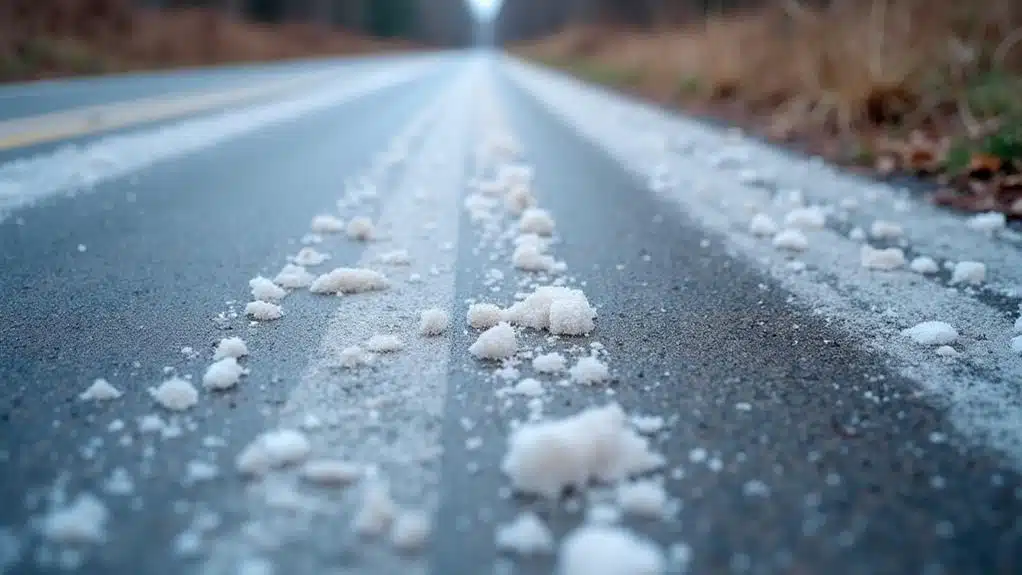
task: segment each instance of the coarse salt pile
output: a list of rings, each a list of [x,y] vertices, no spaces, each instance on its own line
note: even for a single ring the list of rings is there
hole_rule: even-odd
[[[287,291],[276,284],[271,280],[261,276],[259,276],[249,281],[251,292],[254,300],[268,302],[278,301],[287,295]]]
[[[568,487],[584,488],[590,481],[614,482],[655,469],[665,463],[661,456],[651,451],[647,440],[629,426],[624,412],[616,403],[604,407],[592,408],[565,419],[526,424],[513,431],[509,439],[509,447],[500,467],[510,479],[513,487],[519,492],[556,498]]]
[[[892,239],[900,237],[904,234],[903,228],[898,224],[893,222],[881,220],[874,221],[870,229],[870,236],[876,239]]]
[[[601,524],[590,524],[578,528],[567,536],[561,546],[558,556],[557,575],[662,575],[665,571],[666,560],[661,550],[652,543],[637,536],[624,528]]]
[[[934,321],[927,321],[916,325],[903,331],[902,334],[910,338],[915,342],[922,345],[946,345],[952,343],[957,340],[959,334],[956,329],[946,322]]]
[[[86,390],[79,395],[79,398],[84,401],[107,401],[116,399],[122,396],[122,392],[118,390],[105,379],[99,378],[94,381]]]
[[[341,351],[339,357],[340,365],[345,368],[354,368],[363,365],[369,364],[372,360],[373,356],[369,353],[359,346],[349,346]]]
[[[1022,353],[1022,336],[1015,336],[1010,340],[1009,346],[1012,351],[1016,353]]]
[[[393,353],[402,350],[405,345],[402,339],[397,336],[388,334],[379,334],[373,336],[366,342],[365,347],[368,351],[376,353]]]
[[[450,323],[449,315],[445,310],[437,308],[432,308],[422,311],[420,314],[419,331],[420,335],[429,337],[439,335],[446,331]]]
[[[610,375],[608,366],[595,357],[591,356],[580,358],[573,367],[568,371],[573,382],[584,384],[595,384],[609,379]]]
[[[667,494],[662,483],[652,479],[645,479],[628,482],[623,482],[618,485],[616,492],[617,503],[624,512],[650,518],[661,518],[666,514],[668,498]]]
[[[391,544],[399,551],[408,552],[420,549],[426,544],[432,528],[430,516],[425,512],[416,510],[405,510],[398,514],[391,527],[390,536]]]
[[[69,544],[96,543],[104,542],[106,535],[106,524],[109,518],[109,512],[106,506],[100,500],[90,493],[81,493],[70,504],[62,508],[52,510],[43,517],[41,524],[41,530],[44,537],[53,542]]]
[[[522,185],[516,185],[510,189],[505,198],[505,206],[510,213],[517,216],[522,214],[525,210],[536,205],[536,199],[530,192],[529,187]]]
[[[531,378],[527,378],[520,381],[511,389],[511,393],[531,397],[537,397],[543,395],[544,391],[542,383],[535,379]]]
[[[772,245],[777,248],[792,251],[804,251],[809,248],[808,238],[800,231],[796,229],[784,229],[776,234],[772,240]]]
[[[476,329],[487,329],[495,326],[503,320],[503,312],[500,307],[494,304],[486,303],[478,303],[470,305],[467,315],[467,321],[470,326]]]
[[[906,262],[904,252],[899,248],[890,248],[880,249],[874,248],[868,245],[863,245],[860,251],[861,266],[865,268],[882,271],[890,271],[895,270],[904,266]]]
[[[411,264],[411,257],[408,251],[404,249],[398,249],[382,253],[378,258],[380,262],[385,265],[404,266]]]
[[[511,325],[506,322],[500,322],[495,326],[488,329],[479,335],[476,341],[470,346],[469,351],[472,355],[480,359],[505,359],[514,355],[518,350],[516,335]]]
[[[358,480],[363,475],[363,466],[343,460],[319,459],[306,461],[302,468],[301,476],[306,480],[312,483],[336,486],[349,484]]]
[[[331,258],[328,254],[320,252],[311,247],[303,247],[293,259],[293,263],[298,266],[318,266]]]
[[[151,397],[160,405],[165,408],[172,411],[184,411],[196,405],[198,401],[198,391],[189,381],[176,377],[165,381],[155,388],[150,388],[149,392]]]
[[[239,358],[248,355],[249,351],[245,342],[241,337],[228,337],[221,339],[217,346],[213,358],[215,361],[230,357],[235,358]]]
[[[765,214],[759,213],[754,216],[750,222],[749,227],[749,232],[754,235],[763,237],[767,237],[775,235],[780,230],[772,218]]]
[[[374,232],[374,226],[372,221],[368,217],[360,216],[352,219],[348,224],[346,230],[347,235],[350,239],[362,241],[366,241],[372,239]]]
[[[584,335],[592,332],[595,328],[594,320],[596,313],[581,290],[557,286],[541,286],[523,300],[508,308],[505,313],[507,320],[517,325],[539,330],[546,329],[554,334],[565,335]]]
[[[516,268],[524,271],[541,272],[547,272],[551,271],[555,268],[556,262],[552,256],[543,253],[539,245],[528,243],[517,246],[512,255],[512,264]]]
[[[269,302],[261,301],[254,301],[246,304],[245,310],[245,314],[255,320],[262,321],[271,321],[279,319],[284,316],[281,306]]]
[[[378,479],[372,479],[363,487],[361,506],[353,522],[353,527],[356,533],[366,536],[373,536],[382,534],[387,527],[391,524],[398,510],[397,506],[390,495],[389,488],[386,483]]]
[[[286,264],[273,280],[273,282],[287,289],[299,289],[309,287],[316,278],[302,266],[291,264]]]
[[[383,290],[389,288],[389,283],[384,275],[373,270],[361,268],[337,268],[326,274],[319,276],[310,286],[310,292],[317,294],[350,294]]]
[[[341,233],[344,229],[344,222],[336,217],[328,214],[321,214],[316,216],[312,219],[311,226],[312,231],[318,233]]]
[[[533,368],[539,373],[555,374],[563,371],[566,367],[566,360],[564,356],[556,352],[552,352],[535,357],[532,362]]]
[[[236,459],[236,466],[239,472],[250,475],[261,475],[271,470],[300,462],[307,458],[311,450],[311,445],[307,437],[299,431],[288,429],[280,429],[266,432],[260,435],[251,443],[243,449]]]
[[[975,215],[968,219],[966,223],[967,227],[974,230],[992,234],[1006,227],[1007,221],[1005,214],[998,212],[988,212]]]
[[[519,221],[519,231],[522,233],[531,233],[540,236],[551,236],[555,228],[555,222],[552,216],[545,210],[538,208],[529,208],[523,212]]]
[[[509,524],[499,526],[496,531],[495,542],[498,550],[514,552],[523,555],[532,555],[548,553],[553,550],[554,541],[552,532],[535,513],[526,511],[522,513]]]
[[[826,220],[826,215],[822,208],[815,206],[799,208],[790,211],[785,217],[784,222],[786,226],[791,228],[812,229],[818,229],[824,227]]]
[[[203,384],[207,389],[221,390],[225,390],[236,386],[246,371],[238,362],[235,357],[226,357],[217,361],[208,367],[203,377]]]
[[[955,264],[950,281],[951,284],[961,284],[980,285],[985,281],[986,273],[986,267],[983,263],[972,261],[962,261]]]
[[[936,261],[929,257],[925,256],[915,257],[910,263],[909,268],[913,271],[920,274],[933,274],[938,272],[940,268]]]

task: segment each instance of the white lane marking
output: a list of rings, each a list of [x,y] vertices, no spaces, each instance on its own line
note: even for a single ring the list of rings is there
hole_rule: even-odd
[[[434,64],[429,61],[415,61],[395,64],[371,73],[363,74],[326,84],[313,92],[287,101],[249,107],[204,118],[183,121],[159,128],[105,137],[82,146],[69,146],[52,152],[13,161],[0,165],[0,220],[14,209],[26,206],[47,196],[86,190],[105,182],[146,168],[156,163],[198,151],[259,129],[349,101],[387,87],[410,81],[432,69]]]
[[[740,168],[754,167],[775,176],[781,186],[797,186],[810,196],[835,205],[842,197],[880,197],[885,203],[872,209],[881,213],[898,194],[885,185],[873,185],[746,141],[739,143],[696,122],[589,87],[577,81],[509,59],[504,63],[513,80],[572,128],[615,158],[623,167],[642,178],[654,180],[653,190],[674,202],[696,222],[725,237],[730,251],[777,278],[783,286],[803,299],[798,302],[850,333],[877,356],[877,375],[882,374],[885,358],[903,375],[919,383],[930,399],[949,408],[951,421],[967,438],[1001,451],[1015,468],[1022,469],[1022,392],[1010,383],[1022,380],[1022,358],[1008,352],[1011,318],[979,301],[966,290],[950,289],[908,271],[880,272],[865,270],[859,263],[860,244],[830,229],[809,231],[811,248],[796,257],[810,267],[808,272],[793,272],[789,257],[747,232],[754,209],[776,209],[768,191],[742,182],[738,172],[720,167],[730,162]],[[969,233],[961,219],[914,204],[903,222],[910,230],[911,248],[952,258],[979,257],[992,264],[995,274],[1011,283],[1022,284],[1022,259],[1014,247],[974,233],[968,247],[948,246],[948,239]],[[949,362],[901,337],[900,330],[931,318],[951,322],[963,334],[958,348],[965,353],[959,363]],[[683,143],[684,153],[671,152],[665,145],[665,138]],[[962,368],[963,363],[979,369],[984,375]],[[818,345],[814,342],[792,342],[800,346]]]
[[[384,292],[339,297],[339,305],[301,382],[292,390],[277,419],[280,427],[299,428],[311,414],[324,426],[311,434],[315,455],[369,464],[379,469],[398,503],[433,511],[439,475],[442,419],[445,401],[450,341],[448,337],[422,338],[418,332],[420,310],[435,307],[450,309],[454,301],[456,251],[444,247],[457,244],[461,190],[465,177],[473,103],[471,82],[478,76],[467,70],[382,156],[371,171],[375,181],[386,176],[387,166],[404,163],[402,176],[392,189],[379,190],[386,200],[376,226],[380,238],[369,245],[356,265],[386,272],[392,285]],[[262,555],[272,558],[276,543],[301,538],[311,548],[320,548],[316,541],[326,538],[333,547],[357,546],[360,558],[355,573],[426,573],[425,556],[398,557],[387,545],[358,540],[350,527],[358,501],[358,486],[324,500],[300,487],[294,474],[278,473],[251,489],[246,506],[250,517],[243,532],[229,534],[215,542],[203,573],[221,574],[240,558]],[[341,350],[364,343],[375,334],[397,334],[406,344],[400,352],[377,357],[372,366],[350,371],[341,366]],[[267,496],[283,488],[314,500],[314,510],[280,512],[267,502]],[[407,249],[412,259],[409,266],[382,265],[379,256],[395,249]],[[303,553],[302,566],[321,570],[327,558]],[[412,273],[422,277],[420,282],[407,281]],[[348,216],[363,213],[356,206]],[[346,573],[344,567],[331,572]],[[344,205],[358,205],[350,199]],[[297,560],[289,555],[284,562]],[[269,541],[271,549],[261,548]]]

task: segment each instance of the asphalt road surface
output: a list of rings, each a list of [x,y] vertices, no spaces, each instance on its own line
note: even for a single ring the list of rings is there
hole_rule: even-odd
[[[0,88],[0,191],[0,573],[209,574],[480,574],[641,575],[693,573],[1022,573],[1022,353],[1016,325],[1022,286],[1022,239],[1013,227],[939,211],[911,193],[842,174],[826,166],[500,56],[450,53],[92,79]],[[549,498],[529,492],[506,464],[514,431],[618,403],[663,463],[614,485],[592,480]],[[517,351],[499,361],[478,358],[468,350],[484,330],[468,326],[469,304],[492,303],[505,308],[544,285],[580,289],[596,311],[595,329],[585,335],[554,334],[514,319]],[[387,276],[385,289],[337,296],[297,287],[279,301],[282,318],[258,322],[246,314],[254,277],[272,278],[305,247],[330,257],[305,267],[315,277],[337,268],[373,269]],[[533,474],[550,479],[605,434],[639,437],[627,424],[553,437]],[[497,532],[524,512],[534,512],[553,535],[553,546],[530,555],[498,544]],[[229,390],[203,384],[218,342],[228,336],[246,340],[245,373]],[[539,374],[530,359],[556,351],[572,366],[591,355],[609,369],[605,379],[582,383],[584,369]],[[173,377],[191,381],[199,392],[195,405],[175,412],[150,392]],[[611,538],[583,551],[594,563],[580,564],[561,543],[594,528]],[[68,135],[52,126],[98,106],[110,120]],[[312,478],[309,461],[349,462],[357,477]],[[420,312],[444,309],[450,324],[439,336],[420,334]],[[80,397],[99,378],[121,393],[106,401]],[[296,431],[267,449],[252,451],[259,434],[281,429]],[[930,320],[949,324],[918,329],[933,340],[920,343],[903,331]],[[376,349],[367,365],[356,365],[355,345]],[[907,262],[932,257],[937,269],[922,274]],[[220,99],[223,93],[264,84],[267,91]],[[357,237],[358,217],[373,222],[369,240]],[[576,461],[583,483],[599,470]],[[257,472],[238,460],[263,455]],[[516,201],[547,212],[517,214]],[[373,335],[396,335],[391,351]],[[179,106],[205,97],[208,110]]]

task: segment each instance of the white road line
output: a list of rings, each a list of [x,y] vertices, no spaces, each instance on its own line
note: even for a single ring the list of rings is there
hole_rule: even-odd
[[[795,302],[841,327],[876,354],[879,375],[885,362],[916,382],[931,400],[950,409],[951,420],[966,437],[1001,451],[1015,468],[1022,469],[1022,393],[1014,383],[1022,380],[1022,357],[1009,351],[1012,318],[988,305],[968,289],[951,288],[908,271],[882,272],[866,270],[859,263],[860,244],[831,229],[809,231],[810,249],[794,257],[772,248],[769,241],[750,236],[747,223],[757,210],[783,216],[767,189],[742,183],[739,170],[760,170],[782,188],[796,186],[820,203],[835,205],[844,197],[863,198],[860,216],[867,223],[885,213],[891,218],[893,201],[909,201],[887,186],[870,184],[748,141],[736,141],[701,124],[587,86],[564,76],[510,60],[504,63],[513,80],[585,138],[604,149],[626,169],[648,182],[653,175],[662,183],[653,187],[703,227],[724,237],[730,250],[773,276],[801,299]],[[988,238],[966,229],[960,218],[920,205],[914,205],[898,216],[909,230],[909,247],[925,255],[985,261],[1002,288],[1022,285],[1022,259],[1011,238]],[[900,330],[925,320],[943,320],[956,325],[963,336],[955,346],[964,356],[952,362],[936,356],[931,348],[916,346],[900,335]],[[795,257],[809,267],[807,272],[794,272],[788,265]],[[669,150],[666,141],[681,143],[681,153]],[[791,342],[807,347],[818,342]]]

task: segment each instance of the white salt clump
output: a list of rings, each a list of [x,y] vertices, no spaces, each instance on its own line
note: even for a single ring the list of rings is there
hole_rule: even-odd
[[[270,321],[279,319],[284,316],[281,306],[269,302],[261,301],[254,301],[246,304],[245,311],[246,315],[258,321]]]
[[[214,353],[213,360],[219,360],[230,357],[235,358],[239,358],[248,355],[249,351],[245,342],[241,337],[228,337],[222,339],[218,344]]]
[[[344,229],[344,225],[343,221],[334,216],[327,214],[321,214],[316,216],[312,219],[311,226],[312,231],[318,233],[341,233]]]
[[[940,268],[936,261],[929,257],[923,256],[914,258],[910,263],[909,268],[913,271],[920,274],[933,274],[938,272]]]
[[[575,383],[590,384],[598,383],[609,379],[610,375],[608,366],[595,357],[591,356],[580,358],[577,362],[569,371],[570,377]]]
[[[337,268],[326,274],[319,276],[310,286],[310,292],[317,294],[350,294],[383,290],[389,288],[389,283],[384,275],[373,270],[361,268]]]
[[[1007,221],[1005,214],[998,212],[988,212],[975,215],[968,219],[966,223],[967,227],[974,230],[992,234],[1006,227]]]
[[[339,486],[350,484],[358,480],[363,475],[363,469],[361,465],[345,461],[325,459],[307,461],[302,468],[301,474],[304,479],[315,484]]]
[[[651,542],[640,538],[629,531],[619,527],[600,524],[589,524],[578,528],[567,536],[561,546],[558,556],[557,575],[662,575],[665,571],[666,560],[661,550]]]
[[[381,534],[392,522],[397,512],[397,506],[390,496],[388,485],[376,478],[365,485],[360,508],[353,522],[353,528],[359,535],[372,536]]]
[[[749,227],[750,234],[767,237],[775,235],[780,230],[772,218],[762,212],[754,216],[750,222]]]
[[[116,399],[122,396],[122,392],[118,390],[105,379],[99,378],[94,381],[84,392],[79,395],[80,399],[86,401],[106,401]]]
[[[551,333],[567,335],[581,335],[591,332],[594,328],[593,320],[597,315],[582,291],[561,286],[541,286],[523,300],[516,303],[506,310],[505,315],[507,320],[519,326],[542,330],[549,329]],[[556,307],[557,312],[556,318],[553,317],[553,311]],[[555,302],[561,302],[555,307]]]
[[[1016,336],[1011,339],[1009,347],[1013,352],[1018,353],[1022,353],[1022,336]]]
[[[263,433],[247,446],[242,451],[236,458],[236,466],[239,472],[251,475],[261,475],[275,468],[279,468],[298,463],[305,459],[311,451],[311,445],[307,437],[299,431],[288,429],[280,429]]]
[[[319,266],[330,258],[329,254],[320,252],[311,247],[303,247],[293,259],[293,263],[298,266]]]
[[[926,321],[902,331],[902,334],[910,338],[917,343],[923,345],[946,345],[952,343],[957,340],[959,334],[956,329],[946,322],[934,321]]]
[[[616,492],[617,503],[624,512],[640,516],[652,518],[659,518],[664,516],[666,512],[668,496],[663,486],[660,482],[650,479],[625,482],[618,485]]]
[[[346,230],[347,235],[350,239],[364,241],[372,239],[374,232],[374,226],[372,221],[368,217],[360,216],[352,219],[348,224]]]
[[[106,539],[106,524],[109,518],[109,512],[106,506],[96,497],[89,493],[81,493],[70,504],[62,508],[52,510],[42,519],[41,530],[44,537],[53,542],[69,544],[100,543]]]
[[[203,376],[203,384],[207,389],[221,390],[225,390],[236,386],[245,373],[245,369],[240,365],[235,357],[226,357],[217,361],[209,366]]]
[[[505,197],[505,205],[508,211],[516,216],[520,215],[527,209],[536,205],[536,199],[530,192],[529,188],[525,186],[513,186]]]
[[[422,311],[420,314],[419,333],[424,336],[434,336],[439,335],[446,331],[449,326],[450,320],[449,315],[445,310],[437,308],[433,308]]]
[[[519,395],[523,395],[533,397],[543,395],[544,391],[541,381],[531,378],[527,378],[518,382],[512,389],[512,393]]]
[[[379,353],[393,353],[402,350],[405,345],[402,339],[397,336],[388,334],[379,334],[373,336],[366,342],[365,347],[368,351]]]
[[[1018,333],[1022,333],[1022,316],[1021,316],[1015,320],[1013,327],[1014,332]]]
[[[432,527],[429,515],[422,511],[406,511],[400,513],[393,522],[390,533],[390,539],[393,546],[400,551],[410,552],[420,549],[426,544]]]
[[[650,450],[648,440],[629,427],[624,411],[616,403],[604,407],[588,409],[574,416],[559,420],[526,424],[514,430],[509,439],[509,447],[501,465],[503,472],[510,478],[513,488],[520,492],[556,498],[568,487],[584,488],[590,481],[614,482],[657,468],[663,464],[663,458]]]
[[[498,550],[512,552],[522,555],[534,555],[548,553],[553,550],[554,541],[552,532],[535,513],[527,511],[520,514],[509,524],[499,526],[496,531],[495,542]]]
[[[378,258],[381,263],[387,265],[402,266],[411,265],[411,257],[408,251],[404,249],[398,249],[383,253]]]
[[[353,368],[371,363],[372,355],[359,346],[349,346],[341,351],[339,357],[340,366],[347,368]]]
[[[799,208],[790,211],[785,217],[784,223],[788,228],[817,229],[824,227],[826,220],[826,215],[822,208],[818,206],[809,206],[811,207]]]
[[[519,231],[523,233],[531,233],[540,236],[549,236],[553,234],[555,227],[555,222],[550,213],[545,210],[538,208],[529,208],[523,212],[519,221]]]
[[[658,432],[664,427],[665,423],[664,418],[659,416],[633,416],[631,420],[636,430],[643,434],[650,435]]]
[[[494,326],[484,331],[470,347],[469,352],[474,356],[480,359],[504,359],[513,356],[517,351],[517,342],[515,333],[511,325],[505,322],[501,322]]]
[[[551,302],[549,314],[549,333],[560,335],[589,335],[595,328],[594,320],[596,313],[582,292],[578,290],[571,290],[569,297],[560,297]]]
[[[935,352],[939,357],[954,358],[960,356],[959,352],[952,347],[947,345],[944,345],[937,348]]]
[[[535,357],[532,362],[533,368],[539,373],[545,373],[552,374],[562,372],[566,367],[566,360],[564,356],[556,352],[552,352]]]
[[[859,227],[855,227],[850,231],[848,236],[850,240],[858,242],[864,241],[867,237],[866,233],[863,229]]]
[[[249,284],[253,299],[258,301],[273,302],[277,301],[283,298],[287,295],[287,291],[276,284],[271,280],[261,276],[249,280]]]
[[[903,228],[898,223],[882,220],[877,220],[873,222],[870,231],[870,236],[876,239],[892,239],[900,237],[904,234]]]
[[[551,256],[543,253],[537,245],[531,244],[522,244],[515,249],[512,255],[512,265],[516,268],[524,271],[541,272],[548,272],[553,270],[556,264],[556,260]]]
[[[470,305],[467,315],[468,324],[475,329],[487,329],[495,326],[503,320],[503,313],[501,308],[496,305],[488,303],[478,303]]]
[[[904,252],[899,248],[894,247],[882,249],[877,249],[867,245],[863,245],[860,251],[861,264],[864,268],[883,271],[890,271],[895,270],[904,266],[906,262]]]
[[[796,229],[785,229],[776,234],[773,238],[772,245],[777,248],[792,251],[805,251],[809,246],[808,238],[800,231]]]
[[[167,409],[174,411],[184,411],[196,405],[198,401],[198,391],[189,381],[176,377],[165,381],[155,388],[150,388],[149,392],[151,396],[158,404]]]
[[[955,263],[950,282],[952,284],[963,284],[977,285],[981,284],[985,281],[986,273],[986,267],[983,263],[972,261],[963,261]]]
[[[286,264],[273,280],[273,282],[287,289],[300,289],[305,288],[311,285],[316,277],[301,266],[292,264]]]

